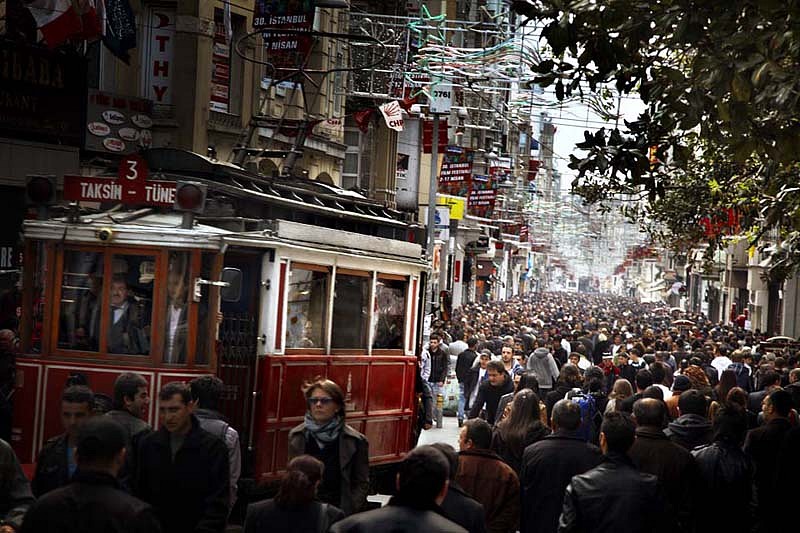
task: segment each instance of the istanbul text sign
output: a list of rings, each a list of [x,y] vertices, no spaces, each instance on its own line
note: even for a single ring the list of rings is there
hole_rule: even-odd
[[[111,178],[102,178],[78,176],[64,176],[64,199],[70,201],[109,202],[114,202],[126,204],[142,204],[167,207],[172,207],[175,200],[176,182],[147,180],[143,182],[143,186],[133,187],[126,186],[122,181]]]

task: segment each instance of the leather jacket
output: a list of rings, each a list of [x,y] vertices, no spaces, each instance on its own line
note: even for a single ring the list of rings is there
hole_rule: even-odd
[[[703,506],[697,506],[697,531],[719,530],[729,533],[750,531],[749,512],[720,513],[720,509],[735,509],[746,510],[750,504],[752,491],[752,480],[753,468],[749,459],[737,444],[723,441],[717,441],[709,445],[697,448],[692,452],[699,470],[706,501]]]
[[[639,472],[625,454],[609,453],[599,466],[583,474],[574,476],[566,491],[558,529],[559,533],[579,532],[606,533],[616,533],[623,531],[631,533],[672,532],[676,527],[674,520],[667,511],[667,507],[656,477]],[[631,502],[647,502],[643,505],[632,505]]]

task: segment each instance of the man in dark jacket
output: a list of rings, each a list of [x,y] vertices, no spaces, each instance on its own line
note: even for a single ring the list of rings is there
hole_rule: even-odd
[[[148,387],[146,380],[140,375],[132,372],[127,372],[122,374],[114,381],[113,402],[114,409],[108,412],[105,416],[115,421],[122,427],[126,434],[126,462],[118,477],[123,486],[130,490],[130,477],[135,470],[134,460],[140,439],[152,431],[151,427],[143,420],[150,402]]]
[[[469,418],[475,418],[479,416],[483,405],[486,404],[486,420],[490,425],[494,424],[497,413],[497,407],[501,397],[506,394],[514,390],[513,382],[501,361],[490,361],[487,365],[487,380],[480,384],[477,395],[476,400],[470,409]]]
[[[627,413],[613,412],[606,415],[601,427],[600,446],[605,456],[604,461],[598,466],[581,475],[574,476],[566,490],[558,532],[563,533],[581,532],[602,533],[643,533],[676,531],[674,522],[667,511],[666,503],[656,477],[638,471],[626,454],[635,440],[635,425]],[[642,502],[633,506],[631,502]]]
[[[137,469],[134,490],[136,496],[153,505],[165,531],[172,533],[220,533],[225,530],[230,495],[228,451],[221,439],[203,430],[194,414],[190,388],[182,382],[172,382],[164,386],[159,395],[161,428],[142,439],[136,463]]]
[[[74,454],[78,432],[81,426],[92,416],[94,403],[94,395],[90,389],[81,385],[74,385],[65,389],[61,398],[61,421],[65,432],[48,440],[40,452],[36,464],[36,469],[31,486],[35,496],[40,497],[50,491],[68,484],[77,467]]]
[[[748,458],[741,449],[747,430],[747,414],[741,407],[733,404],[720,408],[715,416],[714,427],[714,443],[696,448],[692,453],[698,466],[701,479],[700,491],[703,495],[703,504],[695,507],[697,532],[722,531],[726,533],[749,533],[751,525],[750,513],[733,511],[748,509],[751,503],[752,481],[752,466]]]
[[[639,470],[657,477],[683,531],[690,531],[694,491],[698,477],[697,467],[689,451],[670,441],[662,430],[666,416],[666,408],[664,402],[651,398],[643,398],[634,404],[633,416],[637,426],[635,431],[636,439],[628,454]]]
[[[760,380],[760,384],[763,385],[763,389],[750,393],[748,399],[748,409],[754,413],[758,413],[762,411],[762,405],[765,398],[773,391],[780,389],[781,383],[781,376],[776,372],[768,370]]]
[[[423,358],[428,357],[430,364],[430,374],[428,379],[434,398],[434,419],[438,428],[441,428],[442,414],[438,409],[436,400],[437,396],[444,394],[444,385],[449,373],[449,353],[441,347],[441,337],[437,334],[431,334],[428,345],[427,355],[423,355]]]
[[[0,438],[0,472],[4,473],[5,478],[0,486],[0,533],[12,533],[18,531],[29,508],[33,504],[34,500],[30,485],[11,446]]]
[[[507,533],[516,531],[519,523],[519,480],[512,468],[502,461],[502,459],[490,450],[492,433],[491,425],[480,419],[467,420],[462,428],[459,437],[460,454],[459,459],[459,469],[455,479],[466,493],[483,505],[486,515],[487,530],[491,533]]]
[[[675,443],[690,451],[696,447],[710,443],[712,439],[712,429],[711,424],[707,418],[708,404],[706,397],[696,389],[690,389],[681,393],[678,399],[678,411],[680,416],[668,425],[664,433]]]
[[[77,439],[77,454],[78,468],[70,484],[50,492],[33,505],[25,517],[22,533],[76,533],[93,532],[116,533],[160,533],[161,527],[151,506],[126,493],[117,480],[117,475],[125,463],[125,446],[127,438],[124,429],[112,420],[105,417],[98,417],[84,424]]]
[[[628,413],[632,413],[634,403],[642,398],[645,390],[654,384],[653,376],[649,369],[642,369],[637,371],[633,385],[636,387],[636,393],[632,396],[621,401],[617,406],[617,410]]]
[[[475,351],[478,341],[477,337],[472,337],[467,340],[467,349],[458,354],[457,359],[455,372],[459,385],[459,392],[457,418],[460,428],[465,417],[464,411],[465,407],[468,403],[468,394],[466,390],[466,385],[469,378],[469,374],[477,355]]]
[[[556,533],[559,516],[562,509],[564,492],[572,477],[585,472],[597,466],[603,458],[600,449],[574,434],[581,424],[581,413],[578,404],[570,400],[560,400],[553,408],[552,418],[553,434],[527,447],[524,452],[520,477],[521,493],[521,533]]]
[[[464,528],[444,517],[440,506],[444,500],[448,490],[449,466],[447,460],[440,451],[430,446],[421,446],[410,451],[400,466],[397,477],[397,494],[382,508],[355,514],[336,523],[330,529],[330,533],[359,533],[389,531],[396,533],[447,532],[458,533],[467,533]]]
[[[780,505],[784,496],[776,491],[775,481],[779,470],[778,457],[785,437],[791,428],[788,417],[792,407],[791,394],[779,388],[764,398],[762,410],[764,414],[765,424],[749,431],[743,449],[754,464],[754,482],[756,509],[756,524],[758,531],[776,531],[780,529],[776,521],[780,514],[786,512]]]
[[[0,439],[10,443],[12,431],[13,397],[16,385],[16,335],[11,329],[4,329],[0,331]]]
[[[450,476],[447,494],[441,506],[445,517],[465,528],[470,533],[486,533],[485,511],[482,505],[466,493],[455,480],[459,465],[459,456],[453,447],[444,443],[435,443],[431,446],[442,452],[448,460]]]

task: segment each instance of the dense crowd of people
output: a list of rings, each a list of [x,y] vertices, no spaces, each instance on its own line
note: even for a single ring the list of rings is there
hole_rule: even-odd
[[[793,342],[783,346],[767,343],[764,334],[744,330],[741,323],[713,324],[701,316],[602,295],[539,293],[515,300],[467,306],[454,312],[449,322],[437,322],[418,360],[419,431],[441,426],[442,408],[435,396],[448,394],[448,381],[457,380],[458,450],[446,443],[415,447],[399,465],[394,495],[385,507],[370,510],[369,445],[366,437],[347,424],[344,393],[336,383],[319,377],[303,387],[307,410],[303,422],[287,433],[288,464],[275,497],[247,506],[244,533],[408,531],[499,533],[700,531],[759,532],[790,530],[796,521],[790,503],[800,467],[795,455],[800,446],[800,372]],[[30,484],[9,445],[0,439],[0,532],[223,532],[236,502],[242,460],[239,435],[217,411],[224,384],[212,375],[166,385],[158,392],[160,427],[155,431],[142,419],[150,404],[148,381],[130,371],[119,375],[107,405],[84,382],[71,381],[62,393],[60,409],[63,433],[45,442]]]

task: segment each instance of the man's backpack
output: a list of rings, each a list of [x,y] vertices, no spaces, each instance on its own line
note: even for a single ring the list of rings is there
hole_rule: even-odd
[[[588,442],[592,441],[594,429],[596,425],[596,418],[601,415],[599,414],[595,400],[590,394],[584,393],[580,388],[575,388],[566,394],[566,398],[577,404],[580,408],[581,416],[581,423],[575,435]]]

